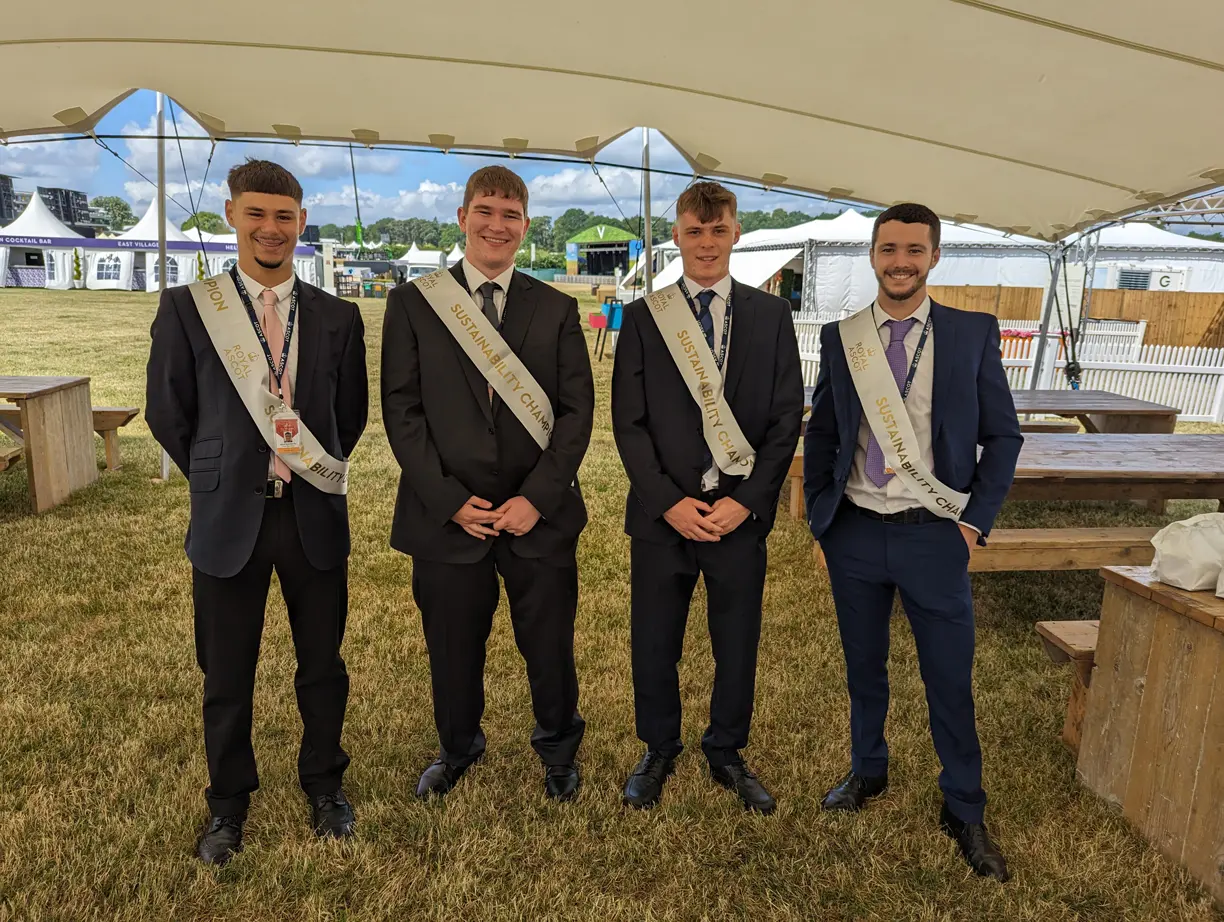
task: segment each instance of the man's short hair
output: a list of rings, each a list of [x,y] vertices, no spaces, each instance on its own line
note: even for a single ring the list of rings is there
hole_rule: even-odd
[[[292,198],[301,206],[304,191],[297,179],[286,169],[280,165],[271,161],[248,158],[244,163],[234,166],[229,172],[227,179],[231,197],[235,199],[243,193],[248,192],[286,196]]]
[[[876,217],[873,227],[871,245],[873,250],[877,240],[879,228],[885,223],[892,221],[897,221],[907,224],[925,224],[929,227],[932,246],[932,250],[939,248],[941,237],[941,222],[937,215],[928,207],[917,203],[902,203],[889,208]]]
[[[679,197],[676,204],[677,219],[682,214],[689,213],[695,215],[699,222],[707,223],[717,220],[729,207],[733,223],[737,213],[737,199],[735,194],[717,182],[709,181],[701,181],[689,186]]]
[[[504,166],[493,165],[476,170],[468,179],[463,200],[463,207],[466,211],[474,197],[478,195],[499,195],[521,203],[525,216],[528,208],[528,189],[523,180],[516,174]]]

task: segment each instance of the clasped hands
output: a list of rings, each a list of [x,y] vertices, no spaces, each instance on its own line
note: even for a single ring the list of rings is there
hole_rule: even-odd
[[[717,500],[711,505],[691,497],[684,498],[664,513],[664,518],[670,526],[687,539],[705,542],[717,542],[724,535],[729,535],[751,515],[749,509],[730,497],[726,496]]]
[[[469,534],[483,541],[488,537],[497,537],[503,530],[514,536],[521,536],[531,531],[542,515],[524,496],[516,496],[494,509],[491,502],[473,495],[464,504],[451,518]]]

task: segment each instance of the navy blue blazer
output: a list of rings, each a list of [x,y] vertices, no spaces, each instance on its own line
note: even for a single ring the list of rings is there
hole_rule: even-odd
[[[999,325],[994,315],[954,309],[931,301],[931,312],[935,363],[932,402],[933,474],[951,489],[972,494],[961,519],[987,535],[1010,488],[1023,439],[1001,357]],[[851,378],[837,323],[829,323],[821,329],[821,364],[804,439],[804,489],[807,518],[813,535],[819,540],[831,523],[842,498],[852,468],[863,409]]]

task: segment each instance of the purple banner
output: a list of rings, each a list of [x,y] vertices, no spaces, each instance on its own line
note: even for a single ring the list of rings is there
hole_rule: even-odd
[[[57,249],[114,250],[157,251],[157,240],[147,241],[112,239],[35,237],[7,236],[0,232],[0,246]],[[237,252],[237,243],[211,243],[205,242],[203,246],[205,253],[232,254]],[[201,244],[197,242],[167,241],[166,247],[169,252],[198,252]],[[310,257],[317,255],[315,249],[308,246],[297,246],[294,251],[295,256]]]

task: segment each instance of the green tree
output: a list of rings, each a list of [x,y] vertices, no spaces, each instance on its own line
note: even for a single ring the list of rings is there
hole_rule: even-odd
[[[101,210],[105,213],[108,227],[112,230],[120,230],[135,223],[136,219],[129,203],[121,197],[115,196],[99,196],[91,200],[90,206]]]
[[[181,230],[186,231],[192,230],[198,225],[201,231],[212,234],[226,233],[227,226],[223,218],[216,213],[205,211],[197,213],[182,223]]]
[[[535,243],[538,249],[551,249],[553,245],[553,219],[549,216],[540,216],[532,219],[531,224],[524,238],[524,242],[529,248],[531,243]]]
[[[459,243],[461,247],[466,245],[466,237],[462,232],[456,222],[450,222],[441,225],[440,236],[441,247],[449,251],[454,248],[455,244]]]
[[[552,244],[551,249],[558,252],[564,252],[566,241],[579,232],[589,226],[589,222],[593,215],[579,208],[571,208],[553,222]]]

